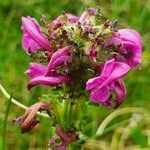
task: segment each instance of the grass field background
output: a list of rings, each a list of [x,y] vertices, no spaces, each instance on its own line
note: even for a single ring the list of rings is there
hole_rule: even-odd
[[[24,52],[21,46],[21,42],[22,32],[20,28],[21,26],[21,16],[30,16],[40,20],[41,16],[44,15],[49,19],[53,19],[57,17],[63,11],[71,13],[80,16],[84,9],[89,6],[92,7],[100,6],[103,14],[108,18],[112,20],[118,19],[119,23],[119,28],[132,28],[140,32],[142,36],[143,42],[143,59],[141,67],[130,72],[125,79],[125,81],[127,88],[127,97],[126,101],[121,107],[132,106],[150,108],[150,0],[81,0],[28,0],[24,1],[18,0],[6,0],[4,1],[0,1],[0,82],[7,90],[10,94],[20,102],[28,106],[39,100],[38,99],[44,92],[48,92],[48,88],[38,87],[33,89],[31,94],[28,92],[26,87],[28,79],[24,73],[26,70],[30,61],[28,57]],[[48,141],[51,131],[49,131],[49,120],[45,119],[41,119],[41,125],[34,130],[29,133],[25,134],[21,134],[19,128],[16,126],[12,126],[9,122],[10,119],[17,117],[25,111],[11,104],[7,113],[6,110],[8,106],[8,102],[6,98],[5,98],[0,91],[0,147],[2,146],[9,150],[18,149],[24,150],[29,149],[47,149],[47,145]],[[99,116],[102,119],[111,112],[114,110],[107,111],[105,108],[100,107]],[[107,136],[109,136],[109,133],[103,140],[108,140]],[[4,122],[8,114],[8,121]],[[98,112],[94,112],[95,114]]]

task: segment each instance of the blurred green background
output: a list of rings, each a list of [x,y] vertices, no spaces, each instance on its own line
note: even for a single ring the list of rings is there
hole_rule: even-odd
[[[22,33],[20,28],[21,26],[21,16],[30,16],[40,20],[42,15],[44,15],[49,19],[53,19],[55,18],[64,11],[80,16],[86,7],[95,7],[99,5],[103,14],[111,20],[117,19],[119,22],[119,28],[124,28],[128,27],[139,31],[142,36],[143,42],[143,59],[141,67],[130,72],[125,79],[125,81],[127,88],[127,98],[126,102],[121,107],[132,106],[141,106],[145,107],[150,108],[150,38],[150,0],[58,0],[28,0],[24,1],[18,0],[6,0],[4,1],[0,1],[0,82],[7,90],[10,94],[20,102],[28,106],[32,104],[37,101],[39,96],[41,96],[43,92],[48,92],[48,89],[40,87],[34,88],[31,93],[28,92],[26,86],[28,81],[27,77],[24,73],[26,70],[30,61],[28,57],[24,52],[21,46],[21,41]],[[18,150],[19,149],[23,150],[30,149],[47,149],[47,144],[51,133],[49,130],[49,120],[45,119],[41,119],[41,125],[29,133],[25,134],[21,134],[19,128],[16,126],[12,126],[9,122],[10,119],[17,117],[25,111],[20,108],[18,108],[12,104],[11,105],[8,113],[6,113],[6,109],[8,105],[6,98],[5,98],[0,91],[0,147],[5,144],[7,149],[13,150],[14,149]],[[103,108],[105,112],[99,111],[100,115],[98,116],[102,119],[113,110],[108,111]],[[3,123],[6,118],[6,114],[8,114],[8,124]]]

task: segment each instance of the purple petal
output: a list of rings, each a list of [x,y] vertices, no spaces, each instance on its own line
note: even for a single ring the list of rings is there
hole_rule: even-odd
[[[54,63],[53,62],[53,67],[54,69],[60,66],[62,66],[66,64],[71,61],[71,56],[70,56],[64,55],[66,56],[63,56],[59,58],[58,57]]]
[[[27,75],[31,78],[35,78],[35,77],[44,75],[46,73],[47,67],[43,65],[36,63],[30,63],[29,67],[27,71],[24,73],[29,74]]]
[[[92,90],[91,97],[91,99],[95,99],[96,100],[98,96],[97,97],[98,93],[97,91],[101,91],[102,88],[111,83],[125,75],[130,69],[130,68],[127,64],[120,62],[115,62],[113,58],[112,60],[106,62],[102,71],[102,74],[99,76],[88,80],[86,84],[86,90]]]
[[[142,41],[141,37],[137,31],[130,29],[121,29],[120,31],[119,29],[117,33],[119,34],[119,38],[123,41],[129,41],[139,46],[139,47],[143,47],[141,45],[141,41]]]
[[[38,23],[35,19],[31,18],[22,17],[22,21],[23,33],[24,34],[23,37],[22,41],[23,47],[28,54],[29,47],[32,53],[33,50],[35,52],[37,49],[42,48],[46,50],[50,50],[50,45],[48,40],[42,32]],[[31,46],[31,44],[34,44],[34,46]]]
[[[109,100],[105,100],[107,101],[102,104],[106,107],[112,108],[113,104],[113,102],[108,99]]]
[[[38,85],[51,86],[56,86],[60,84],[69,82],[70,81],[70,77],[67,75],[59,75],[55,76],[49,76],[51,77],[39,76],[34,78],[29,81],[28,85],[28,89],[31,90],[31,88]]]
[[[108,81],[107,82],[113,81],[121,77],[122,77],[131,69],[130,66],[125,63],[121,62],[114,62],[114,65],[112,73],[111,73],[107,79]]]
[[[111,74],[114,64],[114,59],[107,61],[104,66],[102,70],[102,72],[101,76],[96,77],[88,80],[86,84],[86,90],[90,90],[95,86],[100,85],[105,79],[106,78]]]
[[[113,65],[113,69],[111,70],[110,70],[109,66],[108,69],[106,66],[106,68],[104,67],[106,71],[107,69],[111,71],[112,72],[111,73],[108,71],[110,74],[108,74],[107,75],[110,75],[108,76],[107,77],[106,79],[106,76],[104,76],[105,75],[103,72],[102,75],[99,77],[104,80],[103,81],[102,83],[101,81],[99,88],[100,88],[118,79],[119,78],[123,77],[130,69],[129,65],[125,64],[127,63],[117,62],[118,61],[114,62],[112,60]]]
[[[108,84],[111,83],[119,78],[123,77],[126,73],[127,75],[127,73],[130,69],[130,68],[127,64],[120,62],[116,62],[115,61],[114,66],[112,73],[108,76],[107,80],[106,77],[99,85],[99,89]],[[103,80],[103,76],[99,76],[102,78]],[[98,87],[98,82],[97,85]]]
[[[122,29],[118,31],[119,37],[122,41],[124,45],[124,48],[131,53],[131,58],[128,59],[127,62],[131,67],[136,67],[141,64],[142,50],[142,41],[141,37],[137,31],[129,29]]]
[[[58,49],[52,56],[50,61],[48,65],[48,69],[46,73],[46,76],[50,75],[52,71],[54,68],[54,63],[57,67],[56,63],[57,65],[56,60],[58,63],[59,58],[60,59],[62,58],[60,57],[66,56],[70,54],[71,46],[67,46],[61,49]],[[63,59],[62,60],[66,61],[67,60]]]
[[[125,62],[132,67],[137,67],[141,64],[142,54],[142,42],[141,37],[138,32],[134,31],[136,30],[126,29],[120,29],[122,30],[118,30],[116,37],[114,40],[114,43],[118,37],[118,41],[119,39],[121,44],[122,45],[120,49],[119,50],[122,54],[126,54],[127,55],[127,59],[125,56]],[[130,54],[128,57],[128,53]]]
[[[106,101],[110,96],[110,91],[108,86],[104,86],[104,87],[100,89],[99,88],[95,88],[94,91],[93,89],[90,95],[90,98],[93,102],[98,103],[102,103]]]
[[[112,60],[107,61],[104,66],[102,70],[101,76],[96,77],[88,80],[86,84],[87,86],[86,85],[86,90],[90,90],[91,89],[95,86],[97,86],[101,84],[104,80],[106,80],[107,77],[110,76],[111,72],[112,73],[115,61],[114,63],[114,59],[110,59]]]
[[[29,35],[24,33],[22,39],[22,45],[23,49],[27,52],[25,53],[29,53],[28,54],[36,52],[38,49],[42,49],[41,45],[38,44],[38,43],[31,39]]]
[[[122,79],[119,79],[113,83],[115,84],[114,88],[114,91],[116,95],[117,99],[115,107],[116,109],[119,105],[120,107],[120,103],[121,105],[124,100],[125,100],[126,96],[126,88],[124,83]]]
[[[124,49],[126,49],[126,53],[128,53],[129,51],[130,55],[128,59],[128,56],[126,59],[126,63],[132,67],[137,67],[141,64],[142,58],[142,48],[141,47],[130,42],[124,42]]]

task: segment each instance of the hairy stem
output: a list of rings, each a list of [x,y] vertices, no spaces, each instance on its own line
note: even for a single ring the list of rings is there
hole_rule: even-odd
[[[9,98],[11,102],[17,106],[26,110],[28,109],[28,107],[20,103],[16,100],[13,98],[10,99],[11,96],[7,93],[3,86],[0,84],[0,89],[1,91],[9,101]],[[35,114],[39,114],[37,115],[44,117],[49,118],[49,115],[45,113],[38,112]]]

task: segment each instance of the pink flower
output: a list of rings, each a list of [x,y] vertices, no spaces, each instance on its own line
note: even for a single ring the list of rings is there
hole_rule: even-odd
[[[112,41],[110,42],[119,44],[122,46],[119,49],[119,54],[120,52],[123,57],[125,62],[132,67],[136,67],[140,65],[141,64],[142,50],[141,37],[137,31],[129,29],[120,29],[122,30],[118,30],[117,34],[110,40]]]
[[[57,72],[57,68],[60,67],[62,67],[68,64],[71,60],[71,54],[70,49],[71,51],[71,46],[68,46],[58,50],[53,54],[49,63],[48,66],[43,65],[36,63],[31,63],[28,70],[26,72],[31,79],[28,84],[28,88],[29,90],[34,86],[40,85],[51,86],[56,86],[60,84],[69,82],[70,80],[70,76],[63,71],[64,72],[60,72],[62,73]]]
[[[22,17],[22,23],[23,31],[22,44],[23,48],[27,53],[34,52],[35,52],[39,49],[48,50],[50,50],[50,44],[48,40],[44,34],[43,34],[37,21],[33,18],[28,17],[26,18],[27,17]]]
[[[103,67],[101,75],[88,80],[86,84],[86,90],[91,90],[90,98],[93,102],[97,103],[101,103],[106,106],[112,106],[110,99],[111,94],[112,90],[116,95],[117,102],[116,103],[115,107],[119,106],[125,98],[126,94],[126,91],[125,86],[122,80],[121,79],[130,69],[130,67],[126,64],[121,62],[115,61],[113,58],[105,63],[104,67]]]

